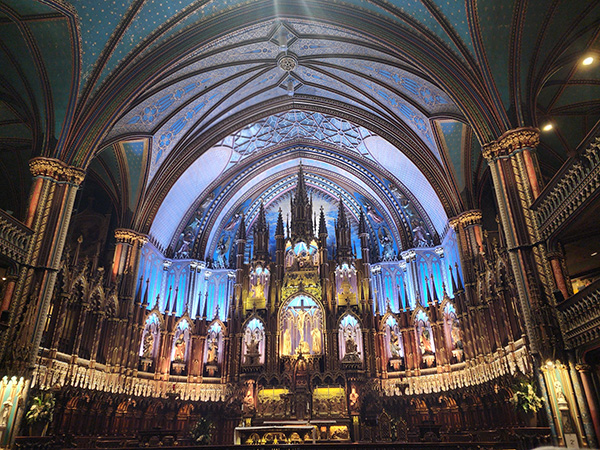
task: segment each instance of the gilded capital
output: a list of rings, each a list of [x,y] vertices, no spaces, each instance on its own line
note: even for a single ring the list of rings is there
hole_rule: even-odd
[[[140,247],[148,242],[148,235],[142,234],[130,229],[118,228],[120,229],[115,229],[115,238],[118,243],[126,243],[132,245],[139,241]]]
[[[536,128],[523,127],[507,131],[495,141],[494,141],[483,146],[482,153],[485,159],[489,161],[498,157],[510,155],[514,152],[526,148],[536,148],[539,144],[539,130]]]
[[[587,373],[591,371],[591,366],[587,364],[576,364],[576,366],[575,367],[578,372]]]
[[[481,210],[472,210],[461,213],[460,215],[450,219],[449,222],[451,227],[456,230],[459,226],[466,227],[472,225],[481,224],[482,214]]]
[[[29,163],[30,171],[34,177],[48,177],[60,182],[66,182],[78,185],[80,185],[85,177],[85,172],[84,170],[67,164],[57,159],[41,157],[37,157],[30,160]]]

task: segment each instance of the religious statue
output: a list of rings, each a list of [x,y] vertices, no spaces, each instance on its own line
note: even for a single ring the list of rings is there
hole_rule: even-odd
[[[401,358],[401,350],[399,338],[398,334],[392,328],[390,335],[390,349],[392,358]]]
[[[452,341],[455,348],[458,349],[463,349],[462,334],[462,332],[459,325],[459,321],[455,318],[452,323],[451,334]]]
[[[357,346],[351,334],[348,334],[346,340],[346,354],[353,354],[357,353]]]
[[[181,243],[176,253],[176,257],[181,258],[185,258],[190,256],[191,249],[194,238],[194,230],[192,226],[188,226],[182,234],[181,237]]]
[[[257,280],[256,284],[251,287],[250,294],[250,298],[264,298],[264,287],[260,280]]]
[[[152,358],[153,354],[154,342],[154,337],[152,333],[148,328],[144,337],[142,349],[142,357],[145,358]]]
[[[226,255],[229,242],[230,238],[225,236],[218,242],[216,249],[216,254],[215,267],[223,269],[228,267]]]
[[[215,364],[217,363],[218,355],[218,346],[217,339],[213,337],[214,338],[210,338],[208,345],[207,362],[207,364]]]
[[[243,408],[246,412],[253,411],[255,408],[254,395],[253,383],[254,382],[250,381],[247,384],[247,389],[245,395],[243,399]]]
[[[341,361],[346,362],[356,362],[360,361],[360,355],[359,357],[358,347],[351,332],[346,335],[345,344],[345,354]]]
[[[256,339],[254,335],[252,335],[249,342],[246,342],[246,346],[245,363],[249,365],[254,365],[259,362],[260,354],[259,348],[260,340]]]
[[[318,354],[322,353],[321,342],[321,333],[319,329],[315,327],[314,327],[311,332],[312,344],[312,349],[314,354]]]
[[[186,344],[183,333],[181,333],[178,337],[174,344],[175,348],[173,361],[180,362],[185,361],[185,356]]]
[[[297,353],[302,354],[309,354],[310,352],[310,348],[308,342],[301,340],[297,348]]]
[[[428,355],[433,354],[432,344],[431,342],[430,333],[428,329],[424,327],[421,334],[420,339],[420,348],[423,355]]]
[[[289,328],[288,328],[284,331],[283,342],[283,349],[282,351],[283,355],[290,355],[291,353],[291,334]]]
[[[422,220],[414,220],[413,223],[414,228],[413,229],[414,245],[417,247],[425,247],[429,245],[430,241],[428,234],[425,228]]]
[[[384,225],[379,230],[378,236],[381,244],[383,248],[382,252],[382,256],[384,261],[389,261],[395,259],[395,254],[393,246],[393,241],[388,231]]]
[[[349,396],[350,404],[350,408],[354,410],[356,410],[358,406],[359,395],[356,391],[356,387],[352,386],[350,395]]]

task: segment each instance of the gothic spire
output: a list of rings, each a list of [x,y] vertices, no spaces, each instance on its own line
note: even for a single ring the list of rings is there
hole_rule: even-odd
[[[321,206],[320,210],[319,225],[319,236],[326,236],[328,235],[326,223],[326,220],[323,207]]]
[[[279,209],[277,222],[275,235],[278,236],[284,236],[284,226],[283,222],[282,211],[280,207]]]
[[[257,220],[253,228],[254,238],[254,258],[257,260],[267,261],[269,258],[269,228],[266,220],[266,216],[263,203],[261,203]]]
[[[291,237],[295,240],[299,239],[308,240],[312,239],[314,235],[313,227],[312,200],[309,200],[307,193],[302,165],[300,163],[297,185],[295,193],[291,201]]]

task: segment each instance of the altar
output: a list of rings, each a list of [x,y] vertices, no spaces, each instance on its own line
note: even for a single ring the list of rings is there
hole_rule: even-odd
[[[259,426],[240,426],[235,428],[234,433],[234,441],[235,445],[251,445],[301,443],[315,443],[317,438],[317,427],[307,422],[294,422],[265,422]]]

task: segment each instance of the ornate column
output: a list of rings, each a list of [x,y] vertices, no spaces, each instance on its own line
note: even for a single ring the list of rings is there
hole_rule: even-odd
[[[1,351],[2,363],[6,372],[28,375],[33,365],[42,335],[61,260],[76,193],[85,175],[84,170],[70,166],[56,159],[38,157],[29,162],[30,170],[34,178],[30,193],[29,204],[25,224],[34,230],[28,250],[26,269],[19,276],[10,308],[9,328],[3,339]]]
[[[573,290],[569,279],[565,261],[564,253],[559,250],[555,251],[552,251],[547,254],[552,270],[552,272],[556,286],[561,292],[565,299],[573,295]]]
[[[598,399],[599,395],[594,388],[594,385],[591,379],[591,367],[586,364],[577,364],[575,367],[579,374],[587,403],[591,420],[596,438],[596,442],[595,444],[591,438],[590,444],[593,446],[597,445],[600,438],[600,408]]]
[[[472,348],[472,355],[464,355],[474,357],[485,353],[484,328],[481,322],[481,312],[477,306],[480,300],[476,298],[477,274],[476,269],[477,259],[481,257],[483,246],[482,213],[478,210],[469,210],[449,220],[450,225],[455,231],[458,243],[464,283],[465,310],[462,317],[459,317],[465,330],[465,334]],[[457,277],[460,277],[457,266]]]
[[[540,185],[535,150],[539,142],[539,130],[532,128],[520,128],[506,132],[496,141],[484,146],[483,153],[490,167],[500,218],[505,234],[510,263],[512,267],[526,331],[529,338],[532,351],[545,359],[552,357],[554,351],[562,346],[560,334],[554,313],[551,306],[554,302],[552,295],[554,287],[545,251],[540,241],[537,225],[534,214],[529,208],[540,192]]]
[[[148,236],[129,229],[120,228],[115,230],[116,245],[113,260],[113,264],[111,272],[111,280],[114,284],[118,277],[121,279],[121,285],[119,291],[120,302],[126,309],[122,310],[118,313],[122,319],[127,319],[126,329],[119,333],[120,341],[116,344],[124,349],[123,355],[122,366],[131,368],[137,363],[137,359],[133,356],[138,354],[134,350],[135,344],[138,343],[139,336],[134,336],[134,332],[137,331],[137,324],[133,324],[134,310],[133,292],[139,264],[141,247],[148,242]]]

